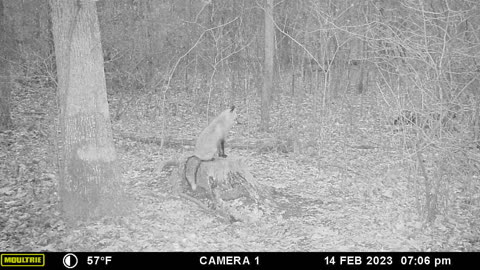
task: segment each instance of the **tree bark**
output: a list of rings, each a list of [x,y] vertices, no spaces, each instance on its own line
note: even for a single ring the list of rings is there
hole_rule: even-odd
[[[11,39],[11,35],[7,35],[8,25],[3,4],[3,0],[0,0],[0,66],[0,131],[5,130],[11,127],[12,123],[10,111],[10,103],[11,81],[9,69],[8,58],[10,54],[8,51],[9,45],[13,44]]]
[[[265,51],[264,74],[264,82],[262,94],[261,119],[261,129],[267,131],[269,130],[269,126],[270,118],[269,111],[271,100],[273,87],[274,57],[274,38],[273,15],[273,0],[266,0],[265,13]]]
[[[61,0],[50,0],[51,7],[58,80],[59,128],[58,144],[59,192],[63,209],[68,221],[98,217],[108,214],[120,214],[125,205],[119,204],[123,192],[119,186],[120,178],[114,146],[106,92],[106,86],[98,20],[94,1]]]

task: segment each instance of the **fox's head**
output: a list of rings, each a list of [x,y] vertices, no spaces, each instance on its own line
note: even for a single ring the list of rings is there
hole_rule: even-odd
[[[225,110],[222,114],[223,114],[225,118],[225,123],[228,131],[231,127],[232,127],[235,122],[236,124],[236,120],[238,116],[236,107],[233,104],[229,109]]]

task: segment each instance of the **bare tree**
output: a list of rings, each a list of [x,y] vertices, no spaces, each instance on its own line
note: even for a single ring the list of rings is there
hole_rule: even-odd
[[[261,129],[268,130],[270,121],[269,110],[273,87],[274,57],[274,36],[273,13],[273,0],[267,0],[265,8],[265,42],[264,77],[264,82],[262,94],[261,119]]]
[[[116,153],[114,147],[106,91],[106,86],[98,20],[96,10],[95,1],[51,0],[53,30],[56,58],[58,82],[59,125],[58,148],[59,186],[63,209],[69,221],[74,221],[78,218],[96,217],[103,214],[118,213],[122,207],[119,202],[122,190],[119,186],[120,175],[118,170]]]
[[[9,47],[8,44],[11,44],[11,40],[7,34],[7,30],[8,30],[6,17],[4,13],[4,9],[3,0],[0,0],[0,62],[0,131],[6,129],[10,127],[12,123],[10,112],[10,88],[11,86],[10,81],[9,66],[7,58],[9,54],[7,51]]]

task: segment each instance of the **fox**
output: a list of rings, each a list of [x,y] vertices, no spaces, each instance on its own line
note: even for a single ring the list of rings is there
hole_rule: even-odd
[[[228,157],[225,153],[225,139],[235,122],[237,117],[237,111],[233,104],[230,108],[225,110],[214,119],[210,123],[200,134],[197,139],[193,155],[188,158],[185,164],[185,176],[193,191],[195,191],[197,187],[197,175],[201,162],[206,161],[213,161],[216,153],[218,153],[218,157],[224,158]],[[193,168],[193,170],[189,170],[189,168]]]

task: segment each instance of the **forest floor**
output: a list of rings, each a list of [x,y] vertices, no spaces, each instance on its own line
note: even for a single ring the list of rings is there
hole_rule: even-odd
[[[405,133],[394,133],[382,113],[382,108],[371,101],[378,98],[367,94],[341,97],[327,112],[318,110],[329,117],[317,118],[308,117],[318,107],[307,97],[295,105],[288,96],[278,98],[272,110],[273,133],[258,133],[258,107],[244,102],[238,105],[244,125],[234,126],[226,145],[227,154],[244,160],[257,182],[277,190],[276,205],[268,207],[254,219],[241,222],[227,223],[200,209],[197,205],[172,194],[169,179],[171,171],[162,169],[162,164],[170,160],[180,160],[193,152],[193,146],[167,147],[130,138],[160,138],[162,133],[161,111],[154,106],[161,103],[160,97],[139,94],[121,117],[113,122],[114,137],[123,177],[122,182],[134,205],[130,214],[122,217],[107,217],[95,222],[83,222],[72,228],[64,222],[59,207],[52,126],[55,113],[55,95],[53,89],[22,86],[12,92],[12,107],[15,126],[12,130],[0,134],[0,250],[11,251],[313,251],[480,251],[480,213],[478,197],[469,205],[465,197],[453,196],[446,211],[438,214],[433,222],[426,223],[422,208],[421,176],[406,167]],[[168,104],[167,137],[192,141],[206,124],[205,109],[201,108],[184,93],[179,92]],[[243,144],[267,138],[278,138],[287,142],[287,149],[261,151],[255,147],[238,149],[229,145],[230,141]],[[121,98],[111,96],[111,113],[118,112]],[[454,181],[449,185],[453,195],[465,187]],[[294,152],[288,143],[296,136],[301,150]],[[472,188],[478,196],[478,178]],[[298,125],[293,132],[292,125]]]

